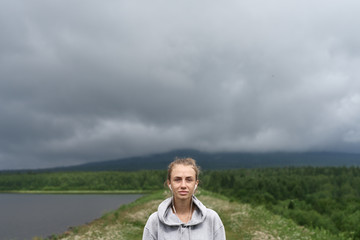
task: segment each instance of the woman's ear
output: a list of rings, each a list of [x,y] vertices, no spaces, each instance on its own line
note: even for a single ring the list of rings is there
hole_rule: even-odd
[[[167,180],[167,184],[170,190],[172,191],[171,184],[169,180]]]
[[[195,183],[195,187],[194,188],[193,193],[194,195],[197,188],[199,181],[198,179]]]

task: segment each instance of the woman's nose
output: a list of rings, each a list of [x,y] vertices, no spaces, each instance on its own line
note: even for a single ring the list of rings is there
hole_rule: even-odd
[[[181,187],[186,187],[186,184],[184,179],[182,182],[181,180]]]

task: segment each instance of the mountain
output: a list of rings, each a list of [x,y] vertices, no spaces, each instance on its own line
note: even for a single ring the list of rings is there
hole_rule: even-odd
[[[245,168],[277,167],[300,166],[360,166],[360,154],[331,152],[273,152],[267,153],[221,152],[214,153],[202,152],[194,150],[178,150],[165,153],[156,154],[112,160],[95,162],[66,167],[60,167],[48,169],[36,170],[37,171],[99,171],[114,170],[129,171],[145,169],[166,169],[169,163],[176,157],[191,157],[195,159],[202,169],[222,169]]]

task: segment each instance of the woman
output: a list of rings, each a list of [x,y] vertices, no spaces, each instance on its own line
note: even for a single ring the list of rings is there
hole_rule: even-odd
[[[199,182],[198,177],[199,173],[199,169],[194,159],[188,158],[177,158],[169,165],[166,183],[172,193],[172,197],[165,200],[159,205],[158,210],[150,216],[145,226],[143,234],[143,240],[173,240],[177,239],[204,240],[226,240],[225,233],[223,224],[220,218],[216,212],[205,207],[194,195]]]

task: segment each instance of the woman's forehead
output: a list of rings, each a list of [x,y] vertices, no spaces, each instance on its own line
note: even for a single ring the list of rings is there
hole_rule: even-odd
[[[196,173],[192,166],[188,165],[182,165],[178,164],[174,166],[172,170],[172,175],[173,177],[178,176],[195,176],[196,174]]]

